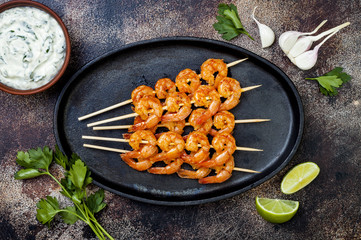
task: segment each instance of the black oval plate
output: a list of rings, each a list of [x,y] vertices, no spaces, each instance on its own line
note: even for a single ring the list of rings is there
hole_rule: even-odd
[[[170,38],[149,40],[127,45],[98,58],[89,63],[77,72],[71,79],[61,93],[55,107],[54,125],[57,144],[66,154],[77,153],[86,163],[92,172],[95,184],[119,195],[143,202],[164,205],[191,205],[210,202],[230,197],[255,187],[273,176],[285,166],[295,153],[301,139],[303,128],[303,110],[301,100],[297,91],[291,80],[275,65],[251,52],[237,46],[214,40],[185,37]],[[85,125],[89,123],[133,112],[130,105],[122,107],[80,122],[76,118],[130,98],[133,89],[143,84],[153,87],[159,78],[168,77],[174,80],[177,74],[186,67],[199,71],[200,66],[207,58],[219,58],[228,63],[246,57],[250,59],[230,69],[228,75],[240,81],[242,87],[262,84],[262,87],[242,94],[240,104],[231,111],[237,119],[262,118],[271,118],[270,122],[246,124],[237,124],[234,134],[238,146],[250,147],[263,149],[263,152],[250,152],[238,151],[234,154],[236,166],[260,171],[259,175],[234,171],[232,177],[222,184],[200,185],[196,180],[182,179],[175,175],[154,175],[147,172],[139,172],[126,165],[117,153],[84,148],[82,143],[88,143],[123,149],[130,149],[129,144],[110,142],[83,140],[81,135],[92,135],[121,138],[125,130],[94,131]],[[127,119],[106,125],[131,124],[133,119]]]

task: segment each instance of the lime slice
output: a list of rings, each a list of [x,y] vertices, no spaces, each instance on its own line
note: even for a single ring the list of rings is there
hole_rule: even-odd
[[[298,165],[297,165],[286,174],[282,181],[281,186],[281,191],[285,194],[291,194],[296,192],[303,188],[313,181],[316,178],[320,171],[318,165],[312,162],[306,162]]]
[[[296,213],[299,207],[299,202],[297,201],[286,200],[278,199],[260,198],[256,197],[256,208],[259,214],[266,220],[272,223],[283,223],[290,220]]]

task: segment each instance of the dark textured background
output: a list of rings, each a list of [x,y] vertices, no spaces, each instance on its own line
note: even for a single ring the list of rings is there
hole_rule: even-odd
[[[242,194],[226,200],[197,206],[183,207],[167,207],[150,205],[137,202],[106,192],[108,207],[98,215],[99,221],[115,239],[307,239],[361,239],[361,179],[360,175],[361,137],[361,86],[360,82],[361,4],[360,0],[338,1],[327,0],[293,1],[289,0],[257,1],[242,1],[226,1],[236,4],[243,24],[256,41],[252,41],[244,36],[237,37],[232,43],[252,51],[276,64],[293,80],[302,98],[305,112],[305,125],[304,136],[297,153],[285,169],[263,184]],[[71,62],[63,79],[47,91],[31,96],[15,96],[0,91],[0,239],[92,239],[96,237],[86,225],[80,222],[70,226],[56,221],[50,229],[38,223],[36,219],[36,203],[48,194],[59,197],[59,187],[45,177],[26,181],[15,181],[12,176],[19,168],[15,163],[16,151],[47,145],[54,147],[55,143],[53,132],[53,111],[56,100],[63,86],[78,69],[96,57],[131,42],[154,38],[173,36],[192,36],[222,40],[216,31],[212,28],[220,1],[153,1],[149,0],[97,1],[64,1],[51,1],[40,1],[54,10],[63,20],[69,31],[72,44]],[[347,21],[351,22],[350,26],[342,30],[323,45],[320,51],[317,65],[309,71],[301,71],[289,62],[276,42],[270,48],[262,49],[256,24],[250,17],[254,6],[259,6],[255,17],[275,30],[277,40],[281,33],[289,30],[310,31],[324,19],[329,20],[322,29],[327,29]],[[277,226],[264,221],[256,212],[254,202],[255,196],[300,200],[300,208],[296,216],[287,223]],[[295,165],[307,161],[317,162],[322,172],[313,183],[301,191],[289,196],[282,194],[279,187],[284,174]],[[316,83],[303,79],[323,74],[340,65],[353,79],[341,88],[337,97],[326,97],[320,94]],[[61,176],[59,169],[54,167],[54,171]]]

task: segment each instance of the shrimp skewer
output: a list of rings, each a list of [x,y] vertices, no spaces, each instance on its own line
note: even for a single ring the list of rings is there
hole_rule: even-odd
[[[78,120],[81,121],[103,113],[120,107],[131,103],[133,102],[133,99],[129,99],[124,101],[113,105],[99,110],[80,117],[79,116]],[[249,58],[244,58],[246,59],[241,59],[230,63],[225,66],[230,67],[235,66],[235,65],[248,59]],[[190,85],[192,89],[194,89],[196,84],[194,81],[190,81],[192,82]],[[153,94],[155,94],[156,92],[157,91],[153,91]],[[169,93],[172,90],[168,90]],[[158,98],[159,98],[158,94],[157,94]]]
[[[115,130],[128,129],[133,125],[115,125],[113,126],[97,126],[93,127],[93,130]],[[235,124],[248,123],[258,123],[262,122],[271,121],[271,119],[242,119],[238,120],[235,120]],[[198,108],[200,109],[193,110],[190,116],[191,119],[192,114],[197,110],[204,110],[206,109]],[[161,123],[161,124],[156,127],[166,127],[165,124],[166,123]],[[189,123],[185,123],[185,126],[193,126],[192,123],[188,122]],[[194,125],[195,123],[196,117],[194,120]],[[197,130],[196,128],[195,130]]]
[[[116,142],[129,142],[129,139],[119,138],[104,137],[92,136],[83,135],[82,138],[82,139],[95,140],[105,141]],[[264,151],[261,149],[252,148],[246,147],[242,147],[236,146],[236,149],[234,150],[245,151]],[[172,142],[168,143],[171,144],[168,146],[173,146],[177,143],[173,143]],[[145,144],[148,142],[146,141],[141,142]],[[214,148],[213,145],[210,145],[210,148]],[[199,144],[198,147],[202,147],[203,146]],[[165,132],[162,134],[168,133],[170,132]]]
[[[199,121],[203,121],[212,116],[213,112],[215,114],[219,109],[221,105],[219,94],[218,93],[218,97],[216,96],[217,90],[210,92],[210,89],[206,89],[207,87],[206,85],[202,85],[196,90],[198,91],[194,92],[198,94],[198,100],[193,97],[191,104],[195,104],[196,106],[209,106],[208,109],[209,111],[205,114],[207,115],[202,116],[202,120],[197,120]],[[87,124],[87,127],[91,127],[107,123],[124,119],[138,116],[138,114],[136,113],[130,113],[132,114],[128,114],[112,118],[99,121]],[[258,85],[254,86],[251,86],[246,88],[242,88],[241,91],[242,92],[248,91],[257,88],[261,86],[262,85]],[[100,129],[93,129],[96,130],[107,130],[111,129],[108,127],[103,128],[105,129],[98,128]],[[188,102],[185,109],[184,110],[188,109],[189,111]],[[181,102],[178,106],[180,107],[184,105]],[[162,107],[165,111],[168,107]],[[208,96],[205,94],[212,94],[212,96]],[[260,119],[261,120],[257,122],[261,122],[264,120]],[[117,129],[125,129],[121,127]],[[182,116],[184,116],[183,114],[184,112],[183,111]],[[218,108],[218,104],[220,105]],[[203,93],[200,92],[203,91]]]
[[[115,148],[111,148],[97,145],[87,144],[83,144],[83,147],[95,149],[99,150],[115,152],[120,153],[127,153],[132,151],[120,149]],[[242,172],[255,173],[260,173],[259,171],[251,170],[252,169],[239,168],[235,167],[233,170]],[[200,167],[198,170],[201,169]],[[205,176],[208,175],[207,173]],[[180,171],[182,170],[181,168]],[[188,171],[190,170],[185,170]],[[186,176],[185,178],[187,178]]]

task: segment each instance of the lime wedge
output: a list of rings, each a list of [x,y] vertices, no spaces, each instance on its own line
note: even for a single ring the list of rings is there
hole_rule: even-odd
[[[266,220],[272,223],[283,223],[290,220],[296,213],[299,207],[299,202],[297,201],[286,200],[278,199],[260,198],[256,197],[256,208],[259,214]]]
[[[298,165],[297,165],[286,174],[282,181],[281,186],[281,191],[285,194],[291,194],[296,192],[303,188],[313,181],[316,178],[320,171],[318,165],[312,162],[306,162]]]

